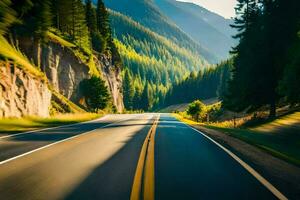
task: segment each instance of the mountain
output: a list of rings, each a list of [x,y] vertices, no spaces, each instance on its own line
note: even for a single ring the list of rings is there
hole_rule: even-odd
[[[134,87],[134,92],[133,96],[138,95],[144,90],[146,85],[149,85],[150,103],[150,107],[156,107],[164,99],[164,95],[171,85],[181,80],[188,75],[192,71],[198,71],[209,66],[209,64],[205,59],[201,59],[198,54],[187,49],[179,46],[169,39],[154,32],[128,17],[118,12],[110,10],[110,21],[113,28],[114,38],[124,65],[125,69],[130,71],[131,76],[130,85]],[[139,107],[140,103],[137,102],[135,109],[140,109]],[[144,101],[139,95],[139,101]],[[125,96],[125,102],[129,97]]]
[[[196,41],[200,44],[205,47],[211,52],[212,52],[219,58],[224,59],[228,58],[230,49],[234,44],[234,40],[231,36],[235,34],[234,30],[228,25],[233,23],[231,19],[226,19],[202,7],[192,3],[185,2],[181,2],[174,0],[154,0],[155,4],[160,10],[161,12],[169,18],[179,27]]]
[[[190,50],[198,53],[200,57],[204,58],[211,63],[216,63],[218,60],[217,56],[202,46],[188,35],[184,32],[174,23],[166,16],[161,11],[157,6],[154,1],[142,0],[121,0],[123,1],[115,0],[105,0],[105,6],[113,10],[121,13],[131,18],[135,21],[139,23],[152,31],[158,34],[167,38],[179,46]]]
[[[203,23],[207,31],[202,34],[212,35],[210,40],[218,41],[216,45],[226,46],[227,49],[223,51],[217,48],[210,49],[198,41],[196,35],[190,34],[177,24],[178,20],[171,19],[171,11],[176,12],[175,8],[177,8],[174,2],[147,0],[104,0],[106,7],[109,8],[111,26],[114,39],[124,65],[123,73],[123,77],[125,81],[123,90],[125,106],[129,109],[135,109],[152,110],[162,106],[168,90],[175,84],[183,80],[192,72],[197,72],[204,69],[226,57],[230,45],[228,41],[230,37],[226,38],[229,33],[218,31],[225,28],[224,19],[206,10],[206,15],[212,15],[208,18],[212,21]],[[204,16],[196,15],[196,11],[191,6],[184,8],[185,5],[179,8],[178,14],[185,13],[194,20],[193,23],[197,23],[200,18],[203,22]],[[163,3],[168,6],[163,8]]]

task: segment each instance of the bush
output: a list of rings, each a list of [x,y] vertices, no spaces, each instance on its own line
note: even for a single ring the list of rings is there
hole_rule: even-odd
[[[187,114],[191,115],[193,119],[197,121],[197,122],[201,120],[201,122],[202,120],[203,122],[206,117],[207,111],[205,104],[200,101],[201,100],[197,100],[195,101],[190,104],[189,105],[187,109]]]
[[[109,103],[110,99],[110,96],[108,92],[107,86],[106,86],[104,81],[100,78],[93,75],[90,79],[86,79],[81,82],[80,87],[82,95],[85,97],[86,103],[88,109],[94,112],[98,112],[98,109],[103,109],[107,107]]]

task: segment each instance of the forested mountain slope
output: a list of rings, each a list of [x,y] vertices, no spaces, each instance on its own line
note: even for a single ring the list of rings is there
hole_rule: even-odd
[[[165,99],[164,104],[166,106],[177,104],[186,103],[199,99],[203,100],[212,98],[216,99],[218,98],[222,98],[225,92],[226,92],[227,84],[230,78],[230,73],[232,69],[232,59],[224,61],[219,64],[213,68],[208,68],[202,71],[197,74],[193,72],[184,80],[173,85],[168,92]]]
[[[212,63],[216,63],[218,60],[217,56],[210,52],[195,41],[188,35],[184,32],[176,25],[166,16],[158,8],[153,1],[139,0],[121,0],[123,1],[115,0],[105,0],[105,5],[109,8],[113,10],[121,13],[131,18],[135,21],[155,32],[165,37],[166,37],[179,46],[190,50],[198,53],[199,57],[203,57],[207,60]]]
[[[124,87],[134,87],[130,90],[132,94],[127,94],[125,89],[124,95],[125,105],[127,101],[127,106],[136,109],[142,109],[156,107],[162,101],[167,90],[171,85],[181,80],[192,71],[198,71],[205,68],[210,65],[203,59],[200,59],[197,53],[193,52],[188,49],[179,46],[170,40],[156,33],[134,21],[130,18],[120,13],[114,11],[110,11],[110,21],[113,29],[115,40],[125,67],[129,70],[126,78],[130,78],[129,82],[124,81]],[[148,84],[148,98],[149,102],[147,103],[142,94],[146,87]],[[149,105],[142,105],[140,102],[145,102]],[[134,97],[135,102],[132,101]]]
[[[220,58],[224,59],[228,58],[230,49],[234,43],[234,39],[230,36],[234,35],[234,30],[229,25],[233,23],[231,19],[226,19],[216,14],[211,12],[204,8],[192,3],[184,2],[179,2],[175,0],[154,0],[155,3],[163,13],[173,21],[177,25],[184,31],[188,34],[195,40],[208,49]]]

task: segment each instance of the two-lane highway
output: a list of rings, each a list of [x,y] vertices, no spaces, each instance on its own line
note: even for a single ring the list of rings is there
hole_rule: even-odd
[[[104,200],[127,199],[174,199],[268,199],[285,198],[282,194],[271,185],[253,174],[227,152],[205,136],[167,114],[150,114],[120,115],[110,115],[102,119],[82,124],[62,127],[4,138],[0,138],[0,199],[100,199]]]

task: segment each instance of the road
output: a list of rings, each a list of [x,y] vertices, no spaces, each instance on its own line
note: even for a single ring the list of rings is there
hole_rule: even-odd
[[[165,200],[188,199],[271,199],[284,198],[280,192],[269,183],[262,180],[239,162],[231,155],[204,135],[177,120],[168,114],[148,113],[150,114],[116,115],[109,115],[104,118],[85,123],[24,134],[0,139],[0,199],[8,200],[13,199],[98,199],[106,200],[125,199],[161,199]]]

